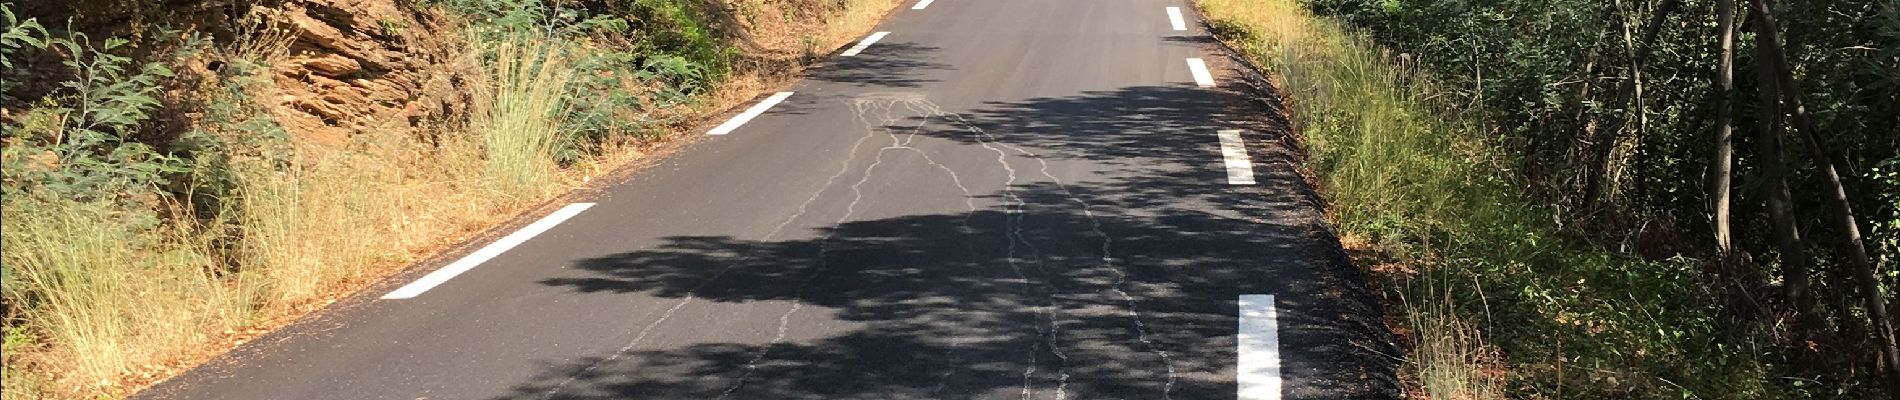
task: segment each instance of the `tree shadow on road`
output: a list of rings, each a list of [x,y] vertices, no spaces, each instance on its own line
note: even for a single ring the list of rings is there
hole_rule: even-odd
[[[948,64],[928,61],[940,48],[909,42],[881,42],[856,56],[848,57],[835,57],[817,66],[808,73],[807,78],[812,80],[865,87],[913,88],[935,80],[922,77],[931,71],[951,69]]]
[[[983,105],[973,111],[921,113],[900,126],[923,126],[918,149],[938,160],[1004,156],[1022,180],[972,193],[977,210],[847,220],[793,240],[753,240],[719,236],[670,236],[664,245],[580,261],[575,267],[592,275],[540,282],[585,293],[636,293],[682,301],[790,303],[784,321],[755,321],[766,330],[848,326],[844,332],[824,337],[648,349],[553,364],[506,398],[732,398],[736,399],[1021,398],[1026,391],[1038,398],[1233,398],[1237,296],[1245,294],[1276,294],[1288,399],[1398,398],[1395,373],[1400,355],[1376,301],[1320,219],[1316,197],[1292,167],[1293,154],[1268,133],[1252,132],[1258,186],[1226,186],[1213,133],[1235,108],[1224,95],[1187,87],[1157,86]],[[1089,177],[1058,182],[1037,172]]]

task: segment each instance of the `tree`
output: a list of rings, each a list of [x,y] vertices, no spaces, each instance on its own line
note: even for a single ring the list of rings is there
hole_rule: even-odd
[[[1629,46],[1628,76],[1618,85],[1616,98],[1617,110],[1627,110],[1640,91],[1640,71],[1644,62],[1648,57],[1667,17],[1680,6],[1682,0],[1666,0],[1654,10],[1644,30],[1640,41]],[[1610,160],[1609,153],[1613,150],[1623,128],[1631,117],[1612,119],[1608,128],[1598,131],[1603,133],[1591,143],[1587,153],[1584,201],[1593,204],[1597,201],[1607,178]],[[1633,110],[1640,118],[1642,110]]]
[[[1750,0],[1759,19],[1755,26],[1757,42],[1766,57],[1756,61],[1771,68],[1781,101],[1788,106],[1797,134],[1807,146],[1824,179],[1828,192],[1825,201],[1835,214],[1835,220],[1845,236],[1848,247],[1848,264],[1856,284],[1862,292],[1870,321],[1879,345],[1889,392],[1900,392],[1900,345],[1896,345],[1895,333],[1887,313],[1885,301],[1864,244],[1853,209],[1834,162],[1817,138],[1817,127],[1811,119],[1803,102],[1799,83],[1794,77],[1779,35],[1780,28],[1766,0]]]
[[[1715,111],[1716,117],[1715,138],[1715,153],[1712,165],[1711,195],[1713,199],[1713,225],[1718,258],[1728,263],[1733,254],[1733,243],[1730,222],[1730,200],[1733,154],[1729,99],[1733,90],[1734,7],[1733,0],[1718,0],[1718,46],[1720,50],[1720,58],[1716,76]]]

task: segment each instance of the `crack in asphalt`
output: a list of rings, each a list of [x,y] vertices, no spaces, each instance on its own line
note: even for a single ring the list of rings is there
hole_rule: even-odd
[[[906,109],[923,117],[915,129],[912,129],[903,142],[903,148],[910,150],[932,165],[943,171],[964,196],[966,212],[960,223],[959,232],[964,236],[968,260],[966,264],[973,271],[979,266],[975,243],[974,230],[971,226],[970,221],[978,211],[975,202],[975,195],[963,182],[955,170],[936,161],[926,152],[909,145],[915,137],[930,120],[938,115],[930,111],[936,107],[923,98],[903,102]],[[955,335],[950,338],[950,347],[944,351],[948,362],[952,365],[960,364],[962,359],[958,352],[962,347],[963,335]],[[932,394],[940,393],[947,386],[949,379],[958,370],[947,366],[931,390]],[[882,122],[886,127],[897,121],[888,111]]]
[[[829,241],[857,211],[864,198],[862,187],[885,160],[886,151],[909,151],[945,173],[964,195],[966,212],[959,229],[966,236],[966,246],[973,266],[977,260],[971,220],[978,211],[974,194],[955,170],[936,161],[925,151],[912,146],[918,134],[935,118],[950,122],[966,131],[981,147],[997,154],[995,161],[1007,173],[1003,185],[1006,250],[1005,259],[1023,295],[1038,297],[1031,311],[1037,317],[1036,334],[1043,339],[1031,342],[1026,354],[1021,396],[1024,400],[1035,398],[1035,379],[1044,349],[1055,357],[1056,399],[1066,399],[1070,375],[1067,371],[1069,357],[1062,345],[1063,320],[1045,254],[1025,233],[1025,211],[1030,205],[1018,192],[1019,171],[1009,163],[1012,155],[1037,160],[1039,174],[1052,181],[1068,201],[1080,206],[1093,234],[1099,241],[1100,265],[1115,273],[1115,281],[1108,286],[1123,302],[1138,343],[1161,360],[1167,375],[1162,398],[1170,398],[1177,379],[1172,356],[1148,338],[1148,326],[1139,311],[1137,299],[1128,292],[1128,273],[1114,260],[1114,239],[1105,230],[1092,205],[1051,172],[1047,158],[1008,143],[957,113],[949,112],[914,93],[873,93],[855,97],[850,104],[866,132],[852,144],[838,171],[760,240],[770,241],[793,222],[807,214],[811,206],[848,174],[865,144],[881,132],[892,141],[876,150],[871,163],[858,173],[859,179],[848,187],[853,197],[842,214],[818,240],[818,253],[815,269],[798,282],[791,307],[777,319],[775,336],[748,361],[739,377],[716,398],[723,400],[745,386],[760,366],[787,337],[791,319],[806,307],[805,294],[808,285],[828,271]],[[543,394],[543,400],[552,398],[573,382],[605,364],[625,356],[655,330],[696,299],[698,292],[751,260],[751,255],[734,261],[694,287],[620,349],[578,371]],[[913,116],[921,117],[917,124],[900,130],[893,128],[899,104]],[[964,337],[952,336],[947,358],[955,364]],[[956,368],[946,368],[931,393],[943,390]],[[1023,266],[1026,262],[1039,279],[1032,279]]]
[[[617,360],[642,342],[651,331],[673,317],[678,311],[697,298],[697,293],[752,258],[748,255],[728,264],[706,280],[688,290],[684,296],[657,319],[642,328],[636,337],[609,356],[596,361],[575,373],[543,394],[541,400],[547,400],[552,398],[573,382],[605,364]],[[874,136],[872,132],[868,132],[854,142],[845,160],[840,163],[840,169],[832,175],[798,207],[797,211],[783,220],[759,240],[768,241],[775,237],[794,221],[805,214],[811,205],[834,185],[838,179],[848,172],[850,164],[855,160],[857,151],[865,141]]]
[[[1033,380],[1042,346],[1046,342],[1052,355],[1057,357],[1057,370],[1058,382],[1055,395],[1057,399],[1065,399],[1069,376],[1066,370],[1068,359],[1059,342],[1061,327],[1055,302],[1054,287],[1049,282],[1045,259],[1039,249],[1023,235],[1024,208],[1028,205],[1015,191],[1017,172],[1008,162],[1008,153],[991,145],[1009,146],[995,141],[995,137],[981,128],[967,122],[961,115],[944,111],[932,105],[933,115],[953,117],[962,122],[962,127],[983,147],[997,154],[996,160],[1008,173],[1004,186],[1004,198],[1009,201],[1005,208],[1008,245],[1006,260],[1022,284],[1024,294],[1029,296],[1034,286],[1018,263],[1017,244],[1021,243],[1035,259],[1034,267],[1038,275],[1042,277],[1044,289],[1041,303],[1034,307],[1039,318],[1038,334],[1043,340],[1032,343],[1023,377],[1022,399],[1034,398]]]
[[[958,114],[948,114],[973,132],[977,132],[999,146],[1009,149],[1025,157],[1034,159],[1038,162],[1040,173],[1051,180],[1064,194],[1069,200],[1081,206],[1085,217],[1091,223],[1091,232],[1100,239],[1100,248],[1102,265],[1115,273],[1116,281],[1109,286],[1122,298],[1128,309],[1128,315],[1139,342],[1151,353],[1159,357],[1166,371],[1166,380],[1162,393],[1164,399],[1171,399],[1171,392],[1178,379],[1176,370],[1170,353],[1159,348],[1148,336],[1147,326],[1140,315],[1137,300],[1127,292],[1128,276],[1125,270],[1113,262],[1113,238],[1102,229],[1102,224],[1093,211],[1093,205],[1074,193],[1062,180],[1049,172],[1049,166],[1046,159],[1036,154],[1003,142]],[[1062,398],[1059,391],[1058,398]]]
[[[877,149],[872,163],[860,173],[860,179],[849,187],[854,197],[846,206],[846,210],[818,240],[817,265],[812,273],[801,280],[794,292],[793,306],[778,318],[775,337],[749,361],[740,377],[717,398],[725,399],[743,386],[756,370],[759,363],[768,358],[772,348],[784,342],[787,335],[791,317],[803,309],[806,303],[804,297],[809,284],[828,270],[829,241],[857,211],[857,207],[865,199],[861,187],[870,180],[876,168],[884,162],[885,151],[907,149],[920,153],[922,152],[907,146],[928,121],[927,119],[910,128],[910,134],[901,140],[886,124],[872,124],[866,116],[867,112],[881,109],[884,114],[880,119],[885,122],[896,121],[889,116],[897,102],[914,102],[922,99],[905,100],[888,94],[870,94],[854,99],[851,105],[859,121],[865,125],[867,139],[882,129],[892,140],[892,144]],[[953,179],[967,194],[968,189],[962,185],[960,179]],[[974,210],[973,200],[966,204]],[[858,146],[853,147],[854,156]]]

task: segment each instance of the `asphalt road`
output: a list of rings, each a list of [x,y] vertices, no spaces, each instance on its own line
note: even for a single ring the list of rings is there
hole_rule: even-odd
[[[875,30],[890,33],[853,56],[837,55],[790,89],[793,94],[725,135],[708,137],[580,201],[595,204],[409,299],[380,298],[465,254],[421,264],[352,298],[141,393],[139,399],[861,399],[916,398],[1051,399],[1398,398],[1396,349],[1377,305],[1323,221],[1313,192],[1294,170],[1295,158],[1262,102],[1254,101],[1185,2],[1162,0],[933,0],[922,10],[904,4]],[[1188,58],[1208,59],[1219,87],[1197,86]],[[1271,314],[1243,314],[1241,296],[1271,295]],[[1223,153],[1220,131],[1233,129],[1247,151]],[[470,252],[547,213],[542,212],[469,246]],[[1182,7],[1187,30],[1174,30],[1165,8]]]

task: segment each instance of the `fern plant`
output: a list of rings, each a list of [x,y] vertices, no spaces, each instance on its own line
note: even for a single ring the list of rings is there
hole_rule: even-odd
[[[45,37],[49,36],[45,28],[34,19],[19,21],[11,9],[11,3],[0,3],[0,18],[5,24],[4,30],[0,30],[0,68],[10,70],[14,69],[13,62],[16,51],[23,47],[45,48]],[[11,91],[16,84],[13,79],[0,79],[0,92]]]
[[[23,46],[42,48],[46,46],[44,38],[49,36],[45,28],[34,19],[19,21],[11,9],[11,3],[0,3],[0,19],[4,20],[5,26],[4,31],[0,31],[0,67],[13,68],[12,59],[13,53]]]

